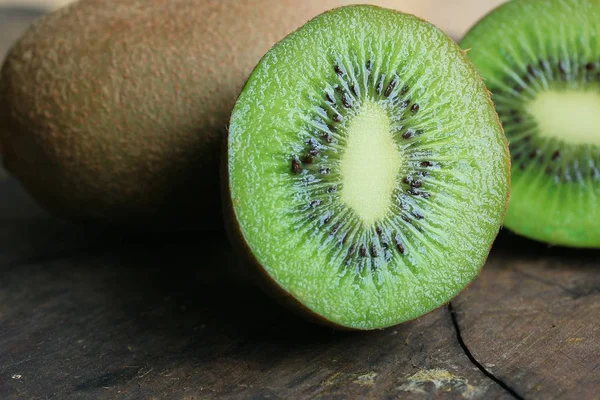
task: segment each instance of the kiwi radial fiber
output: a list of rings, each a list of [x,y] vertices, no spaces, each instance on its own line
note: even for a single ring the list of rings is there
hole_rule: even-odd
[[[512,196],[505,223],[508,228],[524,236],[551,244],[587,248],[600,248],[600,0],[516,0],[505,4],[488,15],[469,31],[461,43],[487,83],[510,144],[512,159]]]
[[[324,13],[281,41],[265,55],[250,77],[237,102],[231,118],[223,176],[231,235],[252,262],[259,277],[289,303],[324,323],[346,329],[376,329],[414,319],[446,303],[476,277],[484,263],[504,217],[509,193],[509,156],[506,140],[486,88],[475,69],[457,45],[437,28],[413,16],[372,6],[348,6]]]
[[[0,150],[7,168],[41,204],[54,214],[77,221],[91,221],[181,229],[222,229],[218,166],[220,149],[235,101],[254,66],[274,43],[321,12],[338,5],[338,1],[252,0],[82,0],[36,21],[10,52],[0,73]]]

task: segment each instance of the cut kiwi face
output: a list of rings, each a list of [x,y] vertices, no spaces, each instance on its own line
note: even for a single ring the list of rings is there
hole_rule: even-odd
[[[512,189],[511,200],[505,223],[507,227],[522,235],[552,244],[579,247],[600,247],[600,0],[519,0],[507,3],[494,11],[472,28],[461,43],[484,78],[491,92],[510,144],[512,159]]]
[[[342,328],[357,329],[381,328],[416,318],[446,303],[478,275],[501,224],[508,200],[510,163],[506,140],[485,86],[466,56],[449,38],[432,25],[413,16],[371,6],[347,6],[320,15],[276,45],[264,57],[250,77],[234,109],[231,120],[224,169],[230,232],[268,286],[292,305],[324,323]]]

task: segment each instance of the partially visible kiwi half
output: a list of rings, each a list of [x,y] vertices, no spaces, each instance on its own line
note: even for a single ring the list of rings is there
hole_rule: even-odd
[[[294,307],[324,323],[340,328],[359,329],[381,328],[416,318],[446,303],[478,275],[504,217],[509,191],[509,156],[506,140],[484,84],[461,49],[436,27],[413,16],[372,6],[348,6],[321,15],[273,47],[254,70],[237,102],[231,118],[223,179],[230,233],[268,287]]]
[[[509,228],[522,235],[552,244],[589,248],[600,247],[600,0],[514,0],[496,9],[472,28],[461,43],[486,81],[510,142],[512,158],[512,196],[505,224]]]

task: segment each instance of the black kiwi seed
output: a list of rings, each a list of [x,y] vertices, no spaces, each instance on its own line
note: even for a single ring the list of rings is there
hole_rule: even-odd
[[[375,245],[373,243],[370,248],[370,252],[372,257],[378,257],[379,255],[378,251]]]
[[[345,108],[351,108],[352,106],[352,105],[346,93],[344,93],[342,97],[342,101]]]
[[[336,122],[340,122],[342,121],[342,117],[341,115],[336,113],[336,114],[333,115],[332,119]]]
[[[343,75],[343,71],[342,70],[339,66],[339,65],[336,64],[334,67],[334,69],[335,73],[339,76],[342,76]]]
[[[535,149],[529,154],[528,158],[531,159],[533,159],[539,156],[541,152],[539,149]]]
[[[527,66],[527,70],[530,75],[535,75],[535,68],[531,64]]]
[[[376,233],[379,235],[377,236],[382,236],[383,232],[382,228],[379,226],[376,227]]]
[[[354,244],[349,248],[348,255],[350,257],[351,257],[355,254],[356,250],[356,245]]]
[[[385,97],[389,97],[391,94],[397,83],[396,78],[394,78],[389,84],[384,94]]]
[[[358,96],[358,93],[355,85],[351,85],[350,89],[352,93],[354,96]]]
[[[330,232],[331,235],[335,235],[338,231],[340,227],[340,226],[341,225],[337,224],[333,226]]]
[[[411,112],[414,114],[416,114],[419,110],[419,104],[415,103],[411,108]]]
[[[367,250],[365,245],[361,245],[360,250],[360,256],[362,257],[366,257],[367,255]]]
[[[344,246],[347,242],[349,238],[349,233],[346,233],[343,237],[342,241],[341,241]]]
[[[331,168],[323,167],[320,169],[320,173],[323,174],[330,174],[331,170],[329,169]]]
[[[423,161],[419,164],[423,167],[429,167],[433,166],[433,163],[429,161]]]
[[[333,105],[336,104],[335,100],[332,95],[328,92],[326,92],[326,96],[325,94],[326,99],[329,103]]]
[[[595,63],[590,62],[585,65],[586,70],[589,71],[593,71],[596,67]]]
[[[561,152],[558,150],[557,150],[553,153],[552,158],[552,160],[555,161],[559,159],[561,155]]]
[[[414,188],[419,188],[423,186],[423,181],[417,180],[415,181],[413,181],[409,184]]]
[[[372,69],[372,64],[371,60],[368,60],[366,64],[366,70],[370,72]]]
[[[291,167],[292,173],[296,174],[296,175],[300,173],[302,169],[300,162],[297,157],[294,157],[292,160]]]
[[[315,200],[311,202],[310,205],[311,208],[315,208],[319,206],[321,203],[321,201],[319,200]]]
[[[400,240],[398,236],[395,239],[396,243],[396,247],[398,251],[402,254],[405,254],[405,248],[401,241]]]
[[[404,95],[409,91],[409,87],[408,86],[404,86],[400,92],[400,95]]]
[[[402,137],[405,139],[409,139],[414,137],[414,132],[410,130],[409,130],[403,134]]]

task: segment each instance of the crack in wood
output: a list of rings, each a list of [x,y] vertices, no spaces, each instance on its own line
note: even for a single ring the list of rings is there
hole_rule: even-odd
[[[514,398],[518,400],[525,400],[524,397],[517,393],[515,389],[510,386],[487,369],[475,358],[467,346],[463,339],[456,312],[453,307],[452,303],[450,302],[447,307],[453,324],[458,342],[463,351],[472,364],[478,369],[487,377],[493,381]]]

